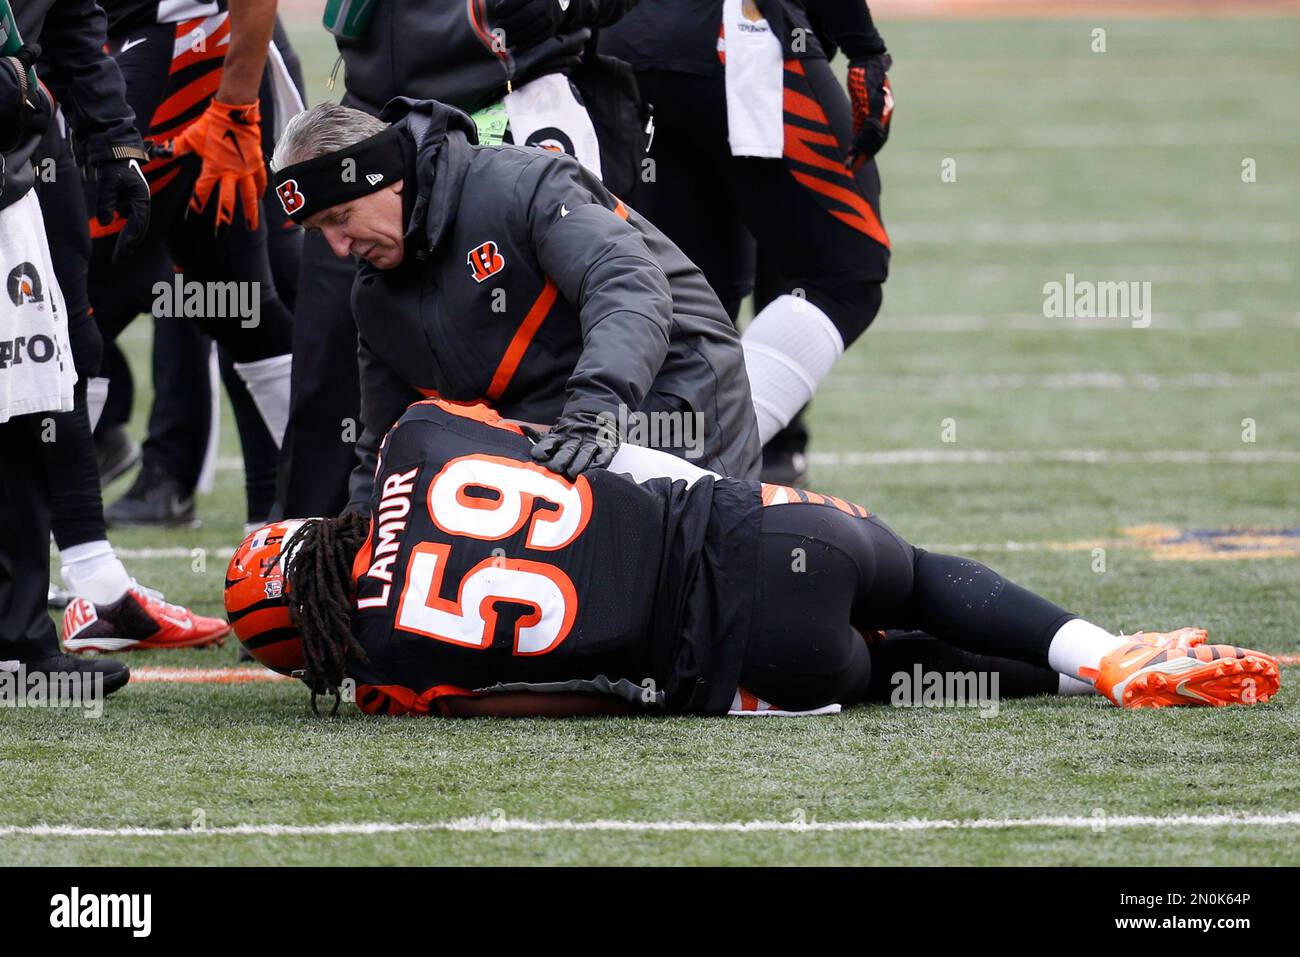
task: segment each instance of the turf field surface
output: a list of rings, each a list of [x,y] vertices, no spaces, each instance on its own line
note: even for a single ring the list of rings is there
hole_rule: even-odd
[[[1292,656],[1300,653],[1300,264],[1299,19],[890,21],[878,18],[895,58],[896,126],[882,158],[884,217],[895,247],[883,314],[833,373],[813,407],[814,487],[867,504],[918,545],[962,550],[1104,626],[1127,631],[1202,624],[1214,639]],[[0,713],[0,852],[7,863],[1111,864],[1293,864],[1300,856],[1300,669],[1287,667],[1281,694],[1257,708],[1122,713],[1095,699],[1004,701],[994,716],[972,709],[863,708],[820,719],[501,721],[371,720],[346,707],[335,720],[314,719],[295,684],[138,682],[110,700],[102,719],[35,709]],[[138,578],[203,613],[219,615],[223,559],[242,536],[243,500],[237,448],[228,418],[216,491],[201,500],[199,530],[113,533]],[[1152,320],[1046,318],[1045,284],[1076,280],[1151,283]],[[315,101],[332,62],[327,37],[307,21],[293,23]],[[232,648],[132,656],[140,668],[232,668],[237,663]],[[137,435],[147,406],[148,322],[142,319],[125,334],[141,391]],[[1093,52],[1097,27],[1105,29],[1105,52]]]

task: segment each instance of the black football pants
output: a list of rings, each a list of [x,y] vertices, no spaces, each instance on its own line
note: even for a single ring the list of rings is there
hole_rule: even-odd
[[[46,609],[49,580],[49,546],[50,522],[48,473],[41,434],[47,428],[48,412],[17,416],[0,425],[0,533],[0,661],[28,661],[58,654],[60,649],[54,624]]]
[[[908,544],[877,517],[860,518],[825,504],[788,504],[764,507],[760,549],[760,605],[739,681],[743,688],[776,705],[799,710],[837,703],[887,700],[890,674],[921,664],[925,670],[997,671],[1002,697],[1056,691],[1058,676],[1047,668],[1047,648],[1058,627],[1074,616],[974,561],[925,551]],[[861,633],[887,629],[924,632],[926,636],[892,639],[870,648]]]

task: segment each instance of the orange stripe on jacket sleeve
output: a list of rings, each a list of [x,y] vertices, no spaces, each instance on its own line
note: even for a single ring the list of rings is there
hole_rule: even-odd
[[[548,277],[541,292],[515,333],[492,379],[487,391],[487,397],[494,400],[500,398],[516,372],[526,351],[542,322],[549,313],[557,297],[558,290],[554,282]]]

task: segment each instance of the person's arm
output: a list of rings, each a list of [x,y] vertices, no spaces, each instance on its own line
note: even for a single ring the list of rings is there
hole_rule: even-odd
[[[854,167],[871,158],[884,146],[888,138],[893,109],[893,95],[887,73],[893,64],[883,39],[876,28],[865,0],[806,0],[808,10],[832,41],[842,49],[849,62],[848,87],[852,106],[854,139],[849,156],[849,164]]]
[[[236,199],[242,206],[249,229],[258,229],[261,199],[267,185],[267,171],[261,148],[261,121],[258,94],[275,23],[277,0],[229,0],[230,37],[220,85],[207,110],[178,136],[159,149],[165,155],[200,154],[203,163],[189,206],[195,212],[203,212],[216,191],[215,227],[222,227],[234,221]]]
[[[42,30],[41,78],[57,98],[72,128],[96,188],[96,214],[100,225],[108,226],[117,212],[127,220],[114,249],[114,261],[130,254],[147,233],[150,212],[150,191],[140,165],[149,158],[135,123],[135,116],[126,99],[125,82],[115,61],[105,51],[107,20],[104,10],[93,0],[59,0],[49,8]]]
[[[55,95],[85,151],[85,160],[92,165],[119,158],[146,159],[142,139],[135,126],[135,116],[126,99],[125,83],[117,64],[103,49],[107,39],[107,19],[104,10],[93,0],[58,0],[49,9],[42,30],[40,68],[41,78]]]
[[[667,355],[672,321],[672,296],[668,279],[619,203],[621,213],[606,207],[581,182],[581,166],[568,155],[539,158],[524,176],[530,237],[537,259],[562,296],[579,309],[583,346],[567,385],[568,399],[551,432],[534,447],[534,458],[571,478],[588,467],[604,467],[617,449],[618,439],[612,427],[620,409],[637,410],[642,405]]]
[[[222,79],[215,98],[224,103],[248,104],[257,101],[269,48],[273,35],[277,10],[277,0],[229,0],[230,44],[223,63]]]

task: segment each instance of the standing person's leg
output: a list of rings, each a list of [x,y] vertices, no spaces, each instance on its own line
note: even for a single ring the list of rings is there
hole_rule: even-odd
[[[889,241],[879,217],[879,180],[873,160],[852,172],[844,165],[852,135],[849,101],[824,60],[791,61],[785,68],[785,143],[783,159],[732,158],[728,171],[735,190],[762,199],[739,208],[764,257],[781,276],[779,292],[746,329],[743,342],[761,436],[765,442],[778,433],[808,401],[840,355],[868,327],[878,311],[888,267]]]
[[[86,282],[90,242],[86,227],[87,213],[78,175],[67,142],[56,136],[47,142],[46,153],[56,160],[56,176],[38,187],[55,275],[65,303],[72,359],[78,375],[72,411],[47,413],[38,450],[43,474],[49,486],[52,531],[60,551],[62,580],[76,597],[65,613],[65,642],[70,650],[92,647],[105,651],[144,645],[154,647],[208,643],[228,631],[225,622],[193,616],[188,610],[164,603],[138,588],[108,540],[97,464],[86,401],[86,383],[99,369],[102,344],[100,333],[90,315]],[[84,644],[90,634],[112,638],[117,644]]]
[[[129,437],[126,429],[134,403],[134,382],[129,365],[116,343],[106,343],[99,373],[88,385],[88,412],[91,419],[102,486],[106,486],[128,472],[140,462],[141,446]]]
[[[46,413],[19,416],[0,424],[0,445],[5,451],[0,457],[0,662],[37,660],[60,654],[57,632],[46,610],[49,578],[49,551],[50,517],[47,489],[48,476],[40,436]]]
[[[672,72],[649,71],[637,74],[643,98],[655,104],[655,131],[649,158],[654,162],[649,177],[639,181],[629,203],[666,235],[699,267],[734,322],[742,302],[754,285],[754,243],[737,210],[738,199],[729,189],[722,172],[729,159],[726,137],[725,93],[721,84],[707,78]]]
[[[135,524],[171,524],[193,520],[193,500],[219,420],[212,416],[214,383],[209,373],[210,338],[183,320],[156,323],[154,346],[154,400],[149,420],[141,482],[109,510],[112,521]],[[232,402],[244,456],[249,521],[261,521],[270,513],[278,450],[243,379],[234,371],[228,355],[222,354],[221,376]],[[274,42],[280,61],[269,60],[261,90],[264,152],[269,155],[274,142],[273,130],[294,98],[300,107],[302,85],[300,64],[278,20]],[[296,292],[303,230],[285,216],[277,203],[264,206],[267,228],[267,246],[274,286],[286,308],[292,309]]]
[[[310,234],[303,241],[302,262],[293,333],[293,365],[289,422],[282,447],[278,497],[284,517],[334,516],[341,512],[348,502],[348,480],[356,464],[355,443],[360,434],[360,386],[357,359],[357,333],[349,301],[356,263],[334,257],[323,238]]]

